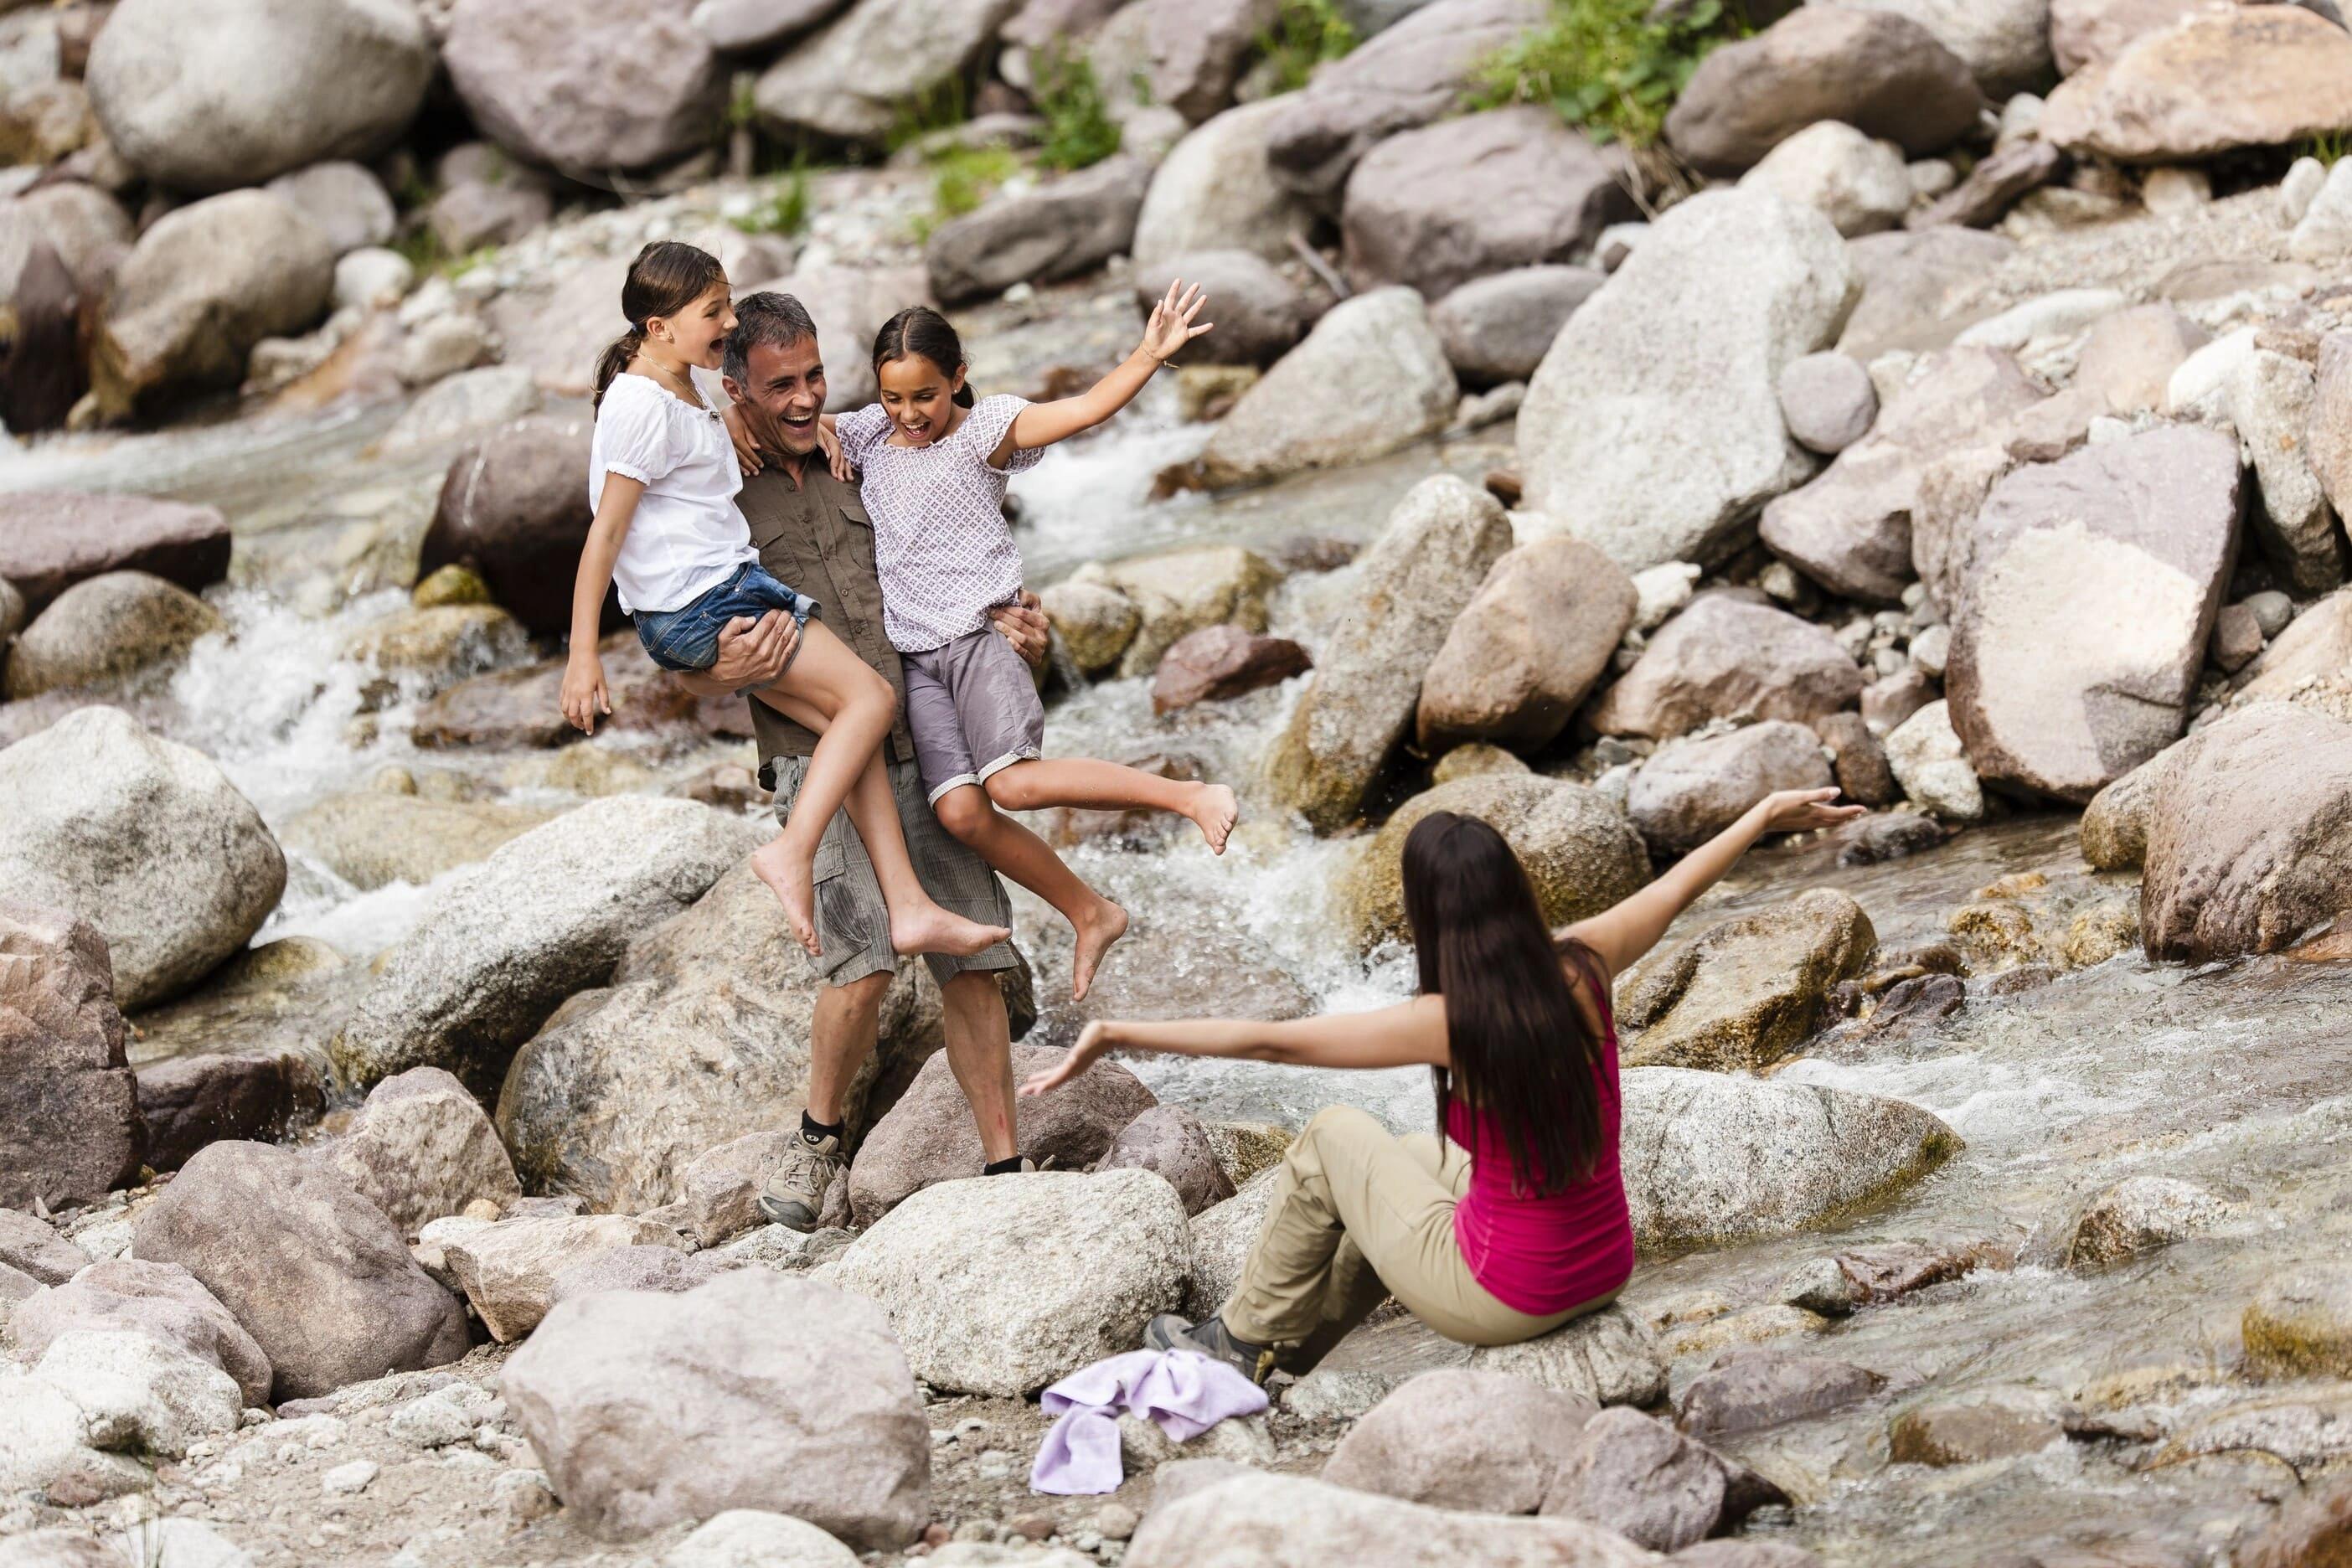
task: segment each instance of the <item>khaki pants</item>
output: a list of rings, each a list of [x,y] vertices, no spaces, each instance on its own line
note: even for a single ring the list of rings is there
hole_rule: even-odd
[[[1447,1340],[1475,1345],[1511,1344],[1535,1338],[1614,1299],[1616,1292],[1549,1316],[1529,1316],[1503,1304],[1476,1281],[1460,1251],[1453,1230],[1454,1211],[1470,1179],[1469,1158],[1432,1133],[1397,1137],[1362,1110],[1334,1106],[1316,1114],[1294,1142],[1275,1176],[1267,1219],[1221,1318],[1235,1339],[1286,1348],[1284,1365],[1298,1373],[1314,1365],[1390,1295]]]

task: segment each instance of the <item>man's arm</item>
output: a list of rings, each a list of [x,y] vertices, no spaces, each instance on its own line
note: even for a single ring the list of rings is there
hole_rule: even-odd
[[[766,687],[781,677],[800,637],[800,628],[793,617],[781,610],[772,610],[756,621],[740,616],[730,622],[719,633],[717,659],[706,672],[676,672],[678,682],[698,696],[725,696],[749,687]]]
[[[997,606],[989,613],[994,627],[1032,667],[1042,667],[1048,654],[1050,621],[1042,609],[1038,595],[1024,591],[1017,605]]]

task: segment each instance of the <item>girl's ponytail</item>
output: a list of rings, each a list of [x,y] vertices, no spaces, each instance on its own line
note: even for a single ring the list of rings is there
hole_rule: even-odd
[[[646,342],[646,321],[684,310],[710,289],[726,284],[725,272],[716,258],[696,247],[674,241],[656,241],[645,247],[632,263],[622,289],[621,310],[630,328],[604,350],[595,366],[593,407],[598,407],[614,379],[626,369]]]
[[[603,397],[615,377],[624,372],[641,349],[646,339],[642,327],[633,326],[614,340],[600,354],[594,372],[592,412],[600,407]]]

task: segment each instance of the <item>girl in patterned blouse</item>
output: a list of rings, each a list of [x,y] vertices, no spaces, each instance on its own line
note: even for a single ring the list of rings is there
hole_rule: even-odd
[[[1225,785],[1180,781],[1097,760],[1043,757],[1044,710],[1029,671],[1011,645],[990,629],[989,610],[1020,598],[1023,565],[1003,509],[1009,476],[1034,465],[1046,447],[1099,425],[1129,403],[1164,363],[1213,324],[1196,321],[1205,299],[1178,281],[1154,307],[1138,349],[1087,394],[1037,405],[1004,395],[974,402],[958,335],[939,313],[920,307],[902,311],[885,324],[873,348],[881,401],[837,420],[843,461],[863,471],[861,494],[874,526],[886,632],[903,657],[908,723],[927,791],[942,825],[1002,873],[1046,900],[1071,922],[1076,936],[1073,997],[1084,998],[1102,956],[1129,923],[1125,910],[1082,882],[1041,838],[1000,813],[1057,807],[1165,810],[1195,822],[1213,852],[1222,855],[1239,812],[1234,793]]]

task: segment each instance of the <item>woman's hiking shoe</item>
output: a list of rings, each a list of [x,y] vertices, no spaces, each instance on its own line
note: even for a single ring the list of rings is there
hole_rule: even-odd
[[[1146,1347],[1157,1351],[1181,1350],[1194,1352],[1229,1365],[1256,1384],[1263,1385],[1276,1368],[1276,1348],[1254,1344],[1234,1338],[1220,1318],[1213,1315],[1197,1325],[1175,1314],[1160,1314],[1149,1321],[1144,1335]]]
[[[759,1209],[765,1219],[803,1234],[817,1227],[825,1194],[846,1163],[840,1152],[842,1142],[836,1134],[813,1140],[804,1130],[792,1143],[759,1199]]]

